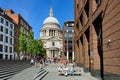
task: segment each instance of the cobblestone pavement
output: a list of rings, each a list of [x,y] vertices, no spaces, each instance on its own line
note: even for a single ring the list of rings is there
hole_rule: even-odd
[[[70,75],[66,77],[67,76],[59,76],[58,73],[58,68],[60,65],[64,65],[62,64],[55,63],[56,64],[52,63],[53,64],[48,64],[48,66],[44,68],[46,69],[50,72],[41,80],[99,80],[93,77],[88,73],[81,72],[81,76],[76,75],[74,76],[70,76]],[[78,68],[79,68],[79,67],[78,66]]]

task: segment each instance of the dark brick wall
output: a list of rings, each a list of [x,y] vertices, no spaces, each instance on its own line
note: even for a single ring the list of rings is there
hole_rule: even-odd
[[[114,80],[110,78],[108,73],[112,73],[109,75],[114,75],[114,79],[116,75],[116,80],[118,80],[118,75],[120,75],[120,8],[120,0],[100,0],[102,2],[97,2],[98,0],[74,0],[74,6],[75,12],[74,16],[75,20],[75,45],[77,46],[75,49],[75,54],[76,63],[81,64],[84,66],[84,69],[86,72],[87,68],[90,73],[91,71],[91,74],[96,74],[92,76],[96,76],[101,77],[105,80],[111,80],[109,79]],[[87,36],[85,35],[90,34]],[[90,29],[89,30],[89,31],[86,30]]]

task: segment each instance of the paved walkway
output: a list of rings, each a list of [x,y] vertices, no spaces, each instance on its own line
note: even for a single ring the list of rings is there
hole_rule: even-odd
[[[62,64],[55,63],[55,65],[54,63],[50,64],[48,64],[50,65],[45,68],[50,72],[41,80],[99,80],[93,77],[88,73],[86,73],[82,72],[81,75],[82,76],[76,76],[78,75],[74,76],[70,76],[70,75],[66,77],[67,76],[59,76],[58,73],[58,68],[60,65],[64,65]],[[78,66],[77,68],[79,68]],[[81,68],[80,67],[80,69],[81,69]]]
[[[50,72],[41,80],[99,80],[93,77],[88,73],[86,73],[82,72],[81,76],[66,76],[68,77],[64,76],[59,76],[58,73],[58,68],[61,64],[62,65],[64,64],[54,63],[56,64],[53,63],[49,64],[47,65],[49,66],[45,66],[44,69]],[[18,74],[17,74],[12,78],[8,80],[33,80],[33,79],[35,76],[40,70],[40,68],[30,67],[32,68],[27,68],[29,69],[24,70]]]
[[[30,67],[32,68],[28,68],[17,74],[13,76],[13,78],[8,79],[10,80],[33,80],[34,76],[40,71],[40,68]]]

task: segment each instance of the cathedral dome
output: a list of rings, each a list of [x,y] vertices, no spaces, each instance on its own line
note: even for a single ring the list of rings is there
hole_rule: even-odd
[[[46,18],[43,23],[44,24],[52,23],[60,25],[59,24],[59,23],[57,19],[53,16],[53,12],[51,7],[50,10],[49,17]]]
[[[49,16],[51,17],[46,18],[43,23],[43,24],[52,23],[59,24],[58,20],[54,17]]]

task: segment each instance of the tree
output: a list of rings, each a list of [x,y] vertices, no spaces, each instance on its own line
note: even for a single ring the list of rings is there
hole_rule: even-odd
[[[19,40],[19,51],[21,51],[23,55],[23,53],[23,51],[25,55],[26,45],[26,39],[24,30],[23,27],[20,33]]]
[[[44,57],[45,55],[45,49],[43,48],[43,44],[41,40],[34,40],[34,50],[33,50],[35,55],[38,56]]]
[[[39,50],[38,55],[44,57],[45,55],[45,51],[43,43],[41,40],[38,40],[38,48]]]
[[[29,31],[28,36],[27,49],[27,53],[32,55],[34,46],[34,40],[32,32],[30,32]]]

